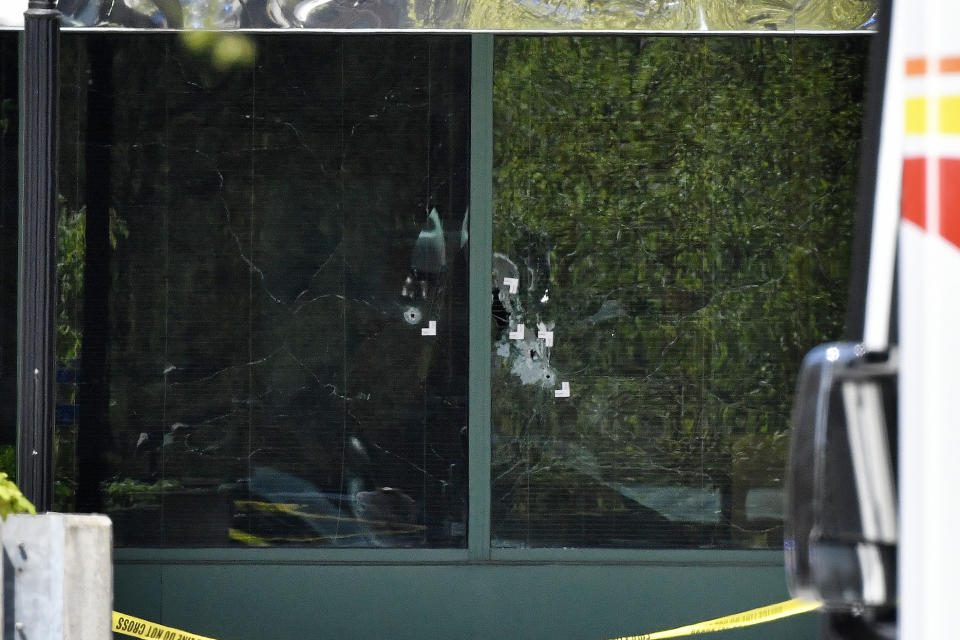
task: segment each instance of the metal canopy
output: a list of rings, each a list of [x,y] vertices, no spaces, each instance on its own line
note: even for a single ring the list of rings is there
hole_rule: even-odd
[[[62,14],[64,28],[160,30],[181,29],[236,30],[406,31],[581,32],[607,32],[797,34],[873,31],[877,15],[877,0],[671,0],[58,0],[57,7]],[[0,28],[22,26],[22,14],[28,0],[5,0],[6,7],[0,10]]]

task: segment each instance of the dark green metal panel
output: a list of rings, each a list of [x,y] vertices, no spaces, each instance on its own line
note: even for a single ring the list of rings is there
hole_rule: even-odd
[[[162,591],[162,571],[156,566],[125,565],[115,567],[114,606],[116,610],[133,614],[133,611],[139,611],[138,617],[154,620],[159,620],[163,615],[160,595]]]
[[[468,542],[470,557],[473,561],[489,558],[490,536],[491,393],[490,386],[490,313],[492,246],[492,233],[493,93],[493,35],[473,35],[472,39],[471,64],[471,108],[470,291],[469,339],[470,343],[469,376],[469,519]]]
[[[120,564],[116,568],[116,609],[223,640],[317,638],[384,639],[398,640],[520,638],[534,640],[597,640],[661,630],[787,599],[783,571],[780,567],[564,564],[338,564],[334,565]],[[816,615],[806,614],[797,618],[717,635],[722,640],[774,638],[789,640],[814,637]]]

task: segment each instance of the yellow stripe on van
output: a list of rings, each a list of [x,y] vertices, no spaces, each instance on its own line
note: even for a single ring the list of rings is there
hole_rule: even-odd
[[[906,99],[906,131],[910,134],[922,134],[926,132],[927,128],[927,119],[926,115],[927,109],[927,100],[923,97],[914,97]]]
[[[949,96],[941,98],[939,105],[939,129],[941,133],[956,134],[960,133],[960,96]]]

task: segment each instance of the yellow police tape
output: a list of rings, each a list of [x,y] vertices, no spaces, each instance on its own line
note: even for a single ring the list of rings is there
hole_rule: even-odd
[[[112,615],[113,624],[112,628],[114,632],[135,637],[144,640],[215,640],[208,637],[198,635],[174,628],[165,626],[132,616],[114,611]]]
[[[614,640],[659,640],[684,636],[703,634],[756,625],[815,610],[821,607],[820,603],[796,599],[790,600],[694,624],[647,634],[621,637]],[[215,640],[208,637],[194,634],[178,629],[165,626],[132,616],[113,611],[113,628],[114,632],[146,640]]]
[[[797,599],[782,602],[698,623],[657,632],[635,636],[624,636],[615,640],[659,640],[684,636],[703,634],[760,624],[795,615],[815,610],[820,607],[820,603]]]

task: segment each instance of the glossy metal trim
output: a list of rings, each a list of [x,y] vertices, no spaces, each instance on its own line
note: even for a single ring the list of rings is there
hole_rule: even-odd
[[[236,29],[219,31],[225,33],[276,34],[325,34],[346,35],[350,34],[405,35],[477,35],[482,34],[504,36],[536,36],[555,35],[578,36],[675,36],[698,37],[729,36],[761,37],[838,36],[875,35],[875,30],[802,30],[786,31],[752,30],[600,30],[574,29],[541,30],[531,29],[422,29],[408,28],[386,29],[321,29],[299,28],[277,28],[275,29]],[[125,27],[63,27],[62,31],[72,33],[177,33],[190,30],[176,29],[141,29]],[[0,26],[0,31],[22,31],[22,27],[8,26]]]

